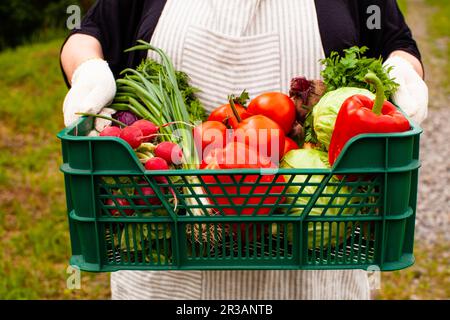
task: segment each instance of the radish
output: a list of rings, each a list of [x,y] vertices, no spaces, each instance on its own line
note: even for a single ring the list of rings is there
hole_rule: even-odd
[[[135,195],[139,195],[139,196],[143,195],[144,197],[148,202],[146,202],[143,198],[137,199],[134,201],[136,205],[146,205],[149,203],[152,205],[160,205],[162,204],[155,192],[150,186],[146,185],[146,186],[139,187],[139,191],[137,190],[135,191]],[[160,188],[162,192],[165,193],[164,188]]]
[[[155,157],[150,159],[146,162],[145,167],[148,170],[153,171],[164,170],[168,170],[170,169],[168,164],[167,161],[162,158],[158,157]],[[156,176],[154,177],[156,181],[156,182],[160,183],[169,184],[169,180],[164,176]],[[178,204],[178,200],[176,195],[172,187],[169,187],[169,190],[173,197],[175,202],[175,209],[173,210],[176,210]]]
[[[134,210],[130,209],[125,209],[121,207],[129,207],[130,205],[129,201],[125,199],[121,198],[118,198],[114,200],[110,199],[109,199],[104,203],[106,204],[104,205],[116,207],[114,208],[120,207],[124,213],[128,216],[132,216],[134,214]],[[117,209],[109,209],[109,211],[111,215],[116,217],[120,217],[121,215],[120,211]]]
[[[153,157],[148,160],[145,164],[145,168],[148,170],[152,171],[163,170],[168,170],[170,169],[168,164],[167,161],[159,157]],[[167,178],[163,176],[156,176],[155,179],[158,183],[168,183]]]
[[[151,171],[158,170],[169,170],[169,166],[166,160],[163,159],[159,157],[155,157],[150,159],[146,162],[145,167],[148,170],[153,170]]]
[[[129,126],[130,127],[125,127],[122,131],[120,135],[120,137],[124,140],[134,149],[138,148],[141,144],[143,139],[143,134],[141,130],[137,127]]]
[[[182,163],[183,153],[181,148],[177,144],[170,142],[162,142],[156,147],[155,152],[155,156],[164,159],[169,164],[173,164],[178,165]]]
[[[100,136],[105,137],[119,137],[121,134],[122,130],[118,127],[106,127],[100,134]]]
[[[143,141],[145,142],[149,142],[150,141],[155,137],[158,132],[160,128],[150,121],[146,120],[138,120],[131,125],[140,129],[141,129],[142,132],[144,137]]]

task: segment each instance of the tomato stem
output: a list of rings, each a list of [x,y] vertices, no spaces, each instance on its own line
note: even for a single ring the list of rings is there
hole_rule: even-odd
[[[230,96],[229,97],[229,103],[234,115],[236,118],[238,122],[238,123],[242,122],[242,120],[236,108],[234,101],[234,96],[232,95]]]

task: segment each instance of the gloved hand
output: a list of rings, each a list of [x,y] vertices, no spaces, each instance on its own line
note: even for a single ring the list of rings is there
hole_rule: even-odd
[[[108,126],[112,125],[112,121],[100,118],[96,118],[95,121],[95,130],[100,133],[101,132]],[[106,107],[102,109],[99,114],[104,116],[111,117],[116,113],[116,110],[109,108]]]
[[[396,93],[392,97],[394,103],[395,103],[409,116],[416,122],[420,124],[424,120],[426,119],[428,112],[428,87],[422,79],[414,69],[411,63],[404,59],[398,56],[394,56],[387,59],[383,65],[387,67],[392,66],[392,70],[388,73],[400,86]]]
[[[109,67],[107,62],[101,59],[91,59],[81,64],[75,71],[72,78],[72,87],[66,96],[63,106],[64,122],[67,127],[79,118],[75,113],[98,113],[113,100],[116,93],[116,83],[112,72]]]

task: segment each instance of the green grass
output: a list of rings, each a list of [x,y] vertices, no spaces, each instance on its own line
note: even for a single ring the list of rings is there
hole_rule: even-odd
[[[404,15],[407,15],[407,1],[405,0],[399,0],[397,1],[399,6],[401,10]]]
[[[416,243],[415,253],[416,262],[413,266],[407,269],[393,272],[387,272],[382,274],[381,289],[376,298],[388,300],[395,299],[405,300],[406,299],[424,299],[429,300],[446,299],[450,299],[450,254],[449,256],[450,245],[443,240],[440,244],[429,247]]]
[[[450,35],[450,1],[434,0],[426,0],[426,3],[433,8],[432,16],[427,20],[428,25],[429,39],[433,48],[433,53],[446,64],[445,69],[446,74],[450,74],[450,45],[449,41]],[[450,94],[450,79],[446,76],[443,85],[447,88],[446,93]]]
[[[81,291],[66,290],[66,270],[70,253],[70,247],[65,208],[63,177],[58,168],[61,161],[60,145],[55,135],[63,126],[61,107],[66,91],[59,69],[58,58],[61,39],[47,43],[23,47],[13,51],[6,51],[0,54],[0,67],[3,71],[0,80],[0,165],[0,299],[38,299],[107,298],[109,294],[108,275],[93,275],[83,274]]]

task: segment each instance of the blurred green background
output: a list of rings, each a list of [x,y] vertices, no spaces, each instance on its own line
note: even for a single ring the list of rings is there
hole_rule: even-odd
[[[62,103],[67,90],[63,82],[59,67],[59,50],[65,35],[66,7],[78,1],[70,0],[55,1],[45,0],[22,1],[14,0],[0,3],[0,68],[2,72],[0,81],[0,299],[109,299],[109,274],[96,274],[82,273],[81,290],[67,290],[66,283],[70,246],[66,216],[63,177],[58,168],[61,162],[60,145],[55,135],[63,128]],[[399,2],[419,43],[430,78],[442,80],[429,82],[431,97],[444,93],[445,100],[449,91],[449,48],[448,43],[449,31],[450,1],[438,0],[404,0]],[[431,247],[417,240],[415,266],[406,270],[383,274],[380,290],[374,292],[374,299],[450,299],[448,243],[441,241]],[[85,11],[93,1],[87,0],[78,2]]]

